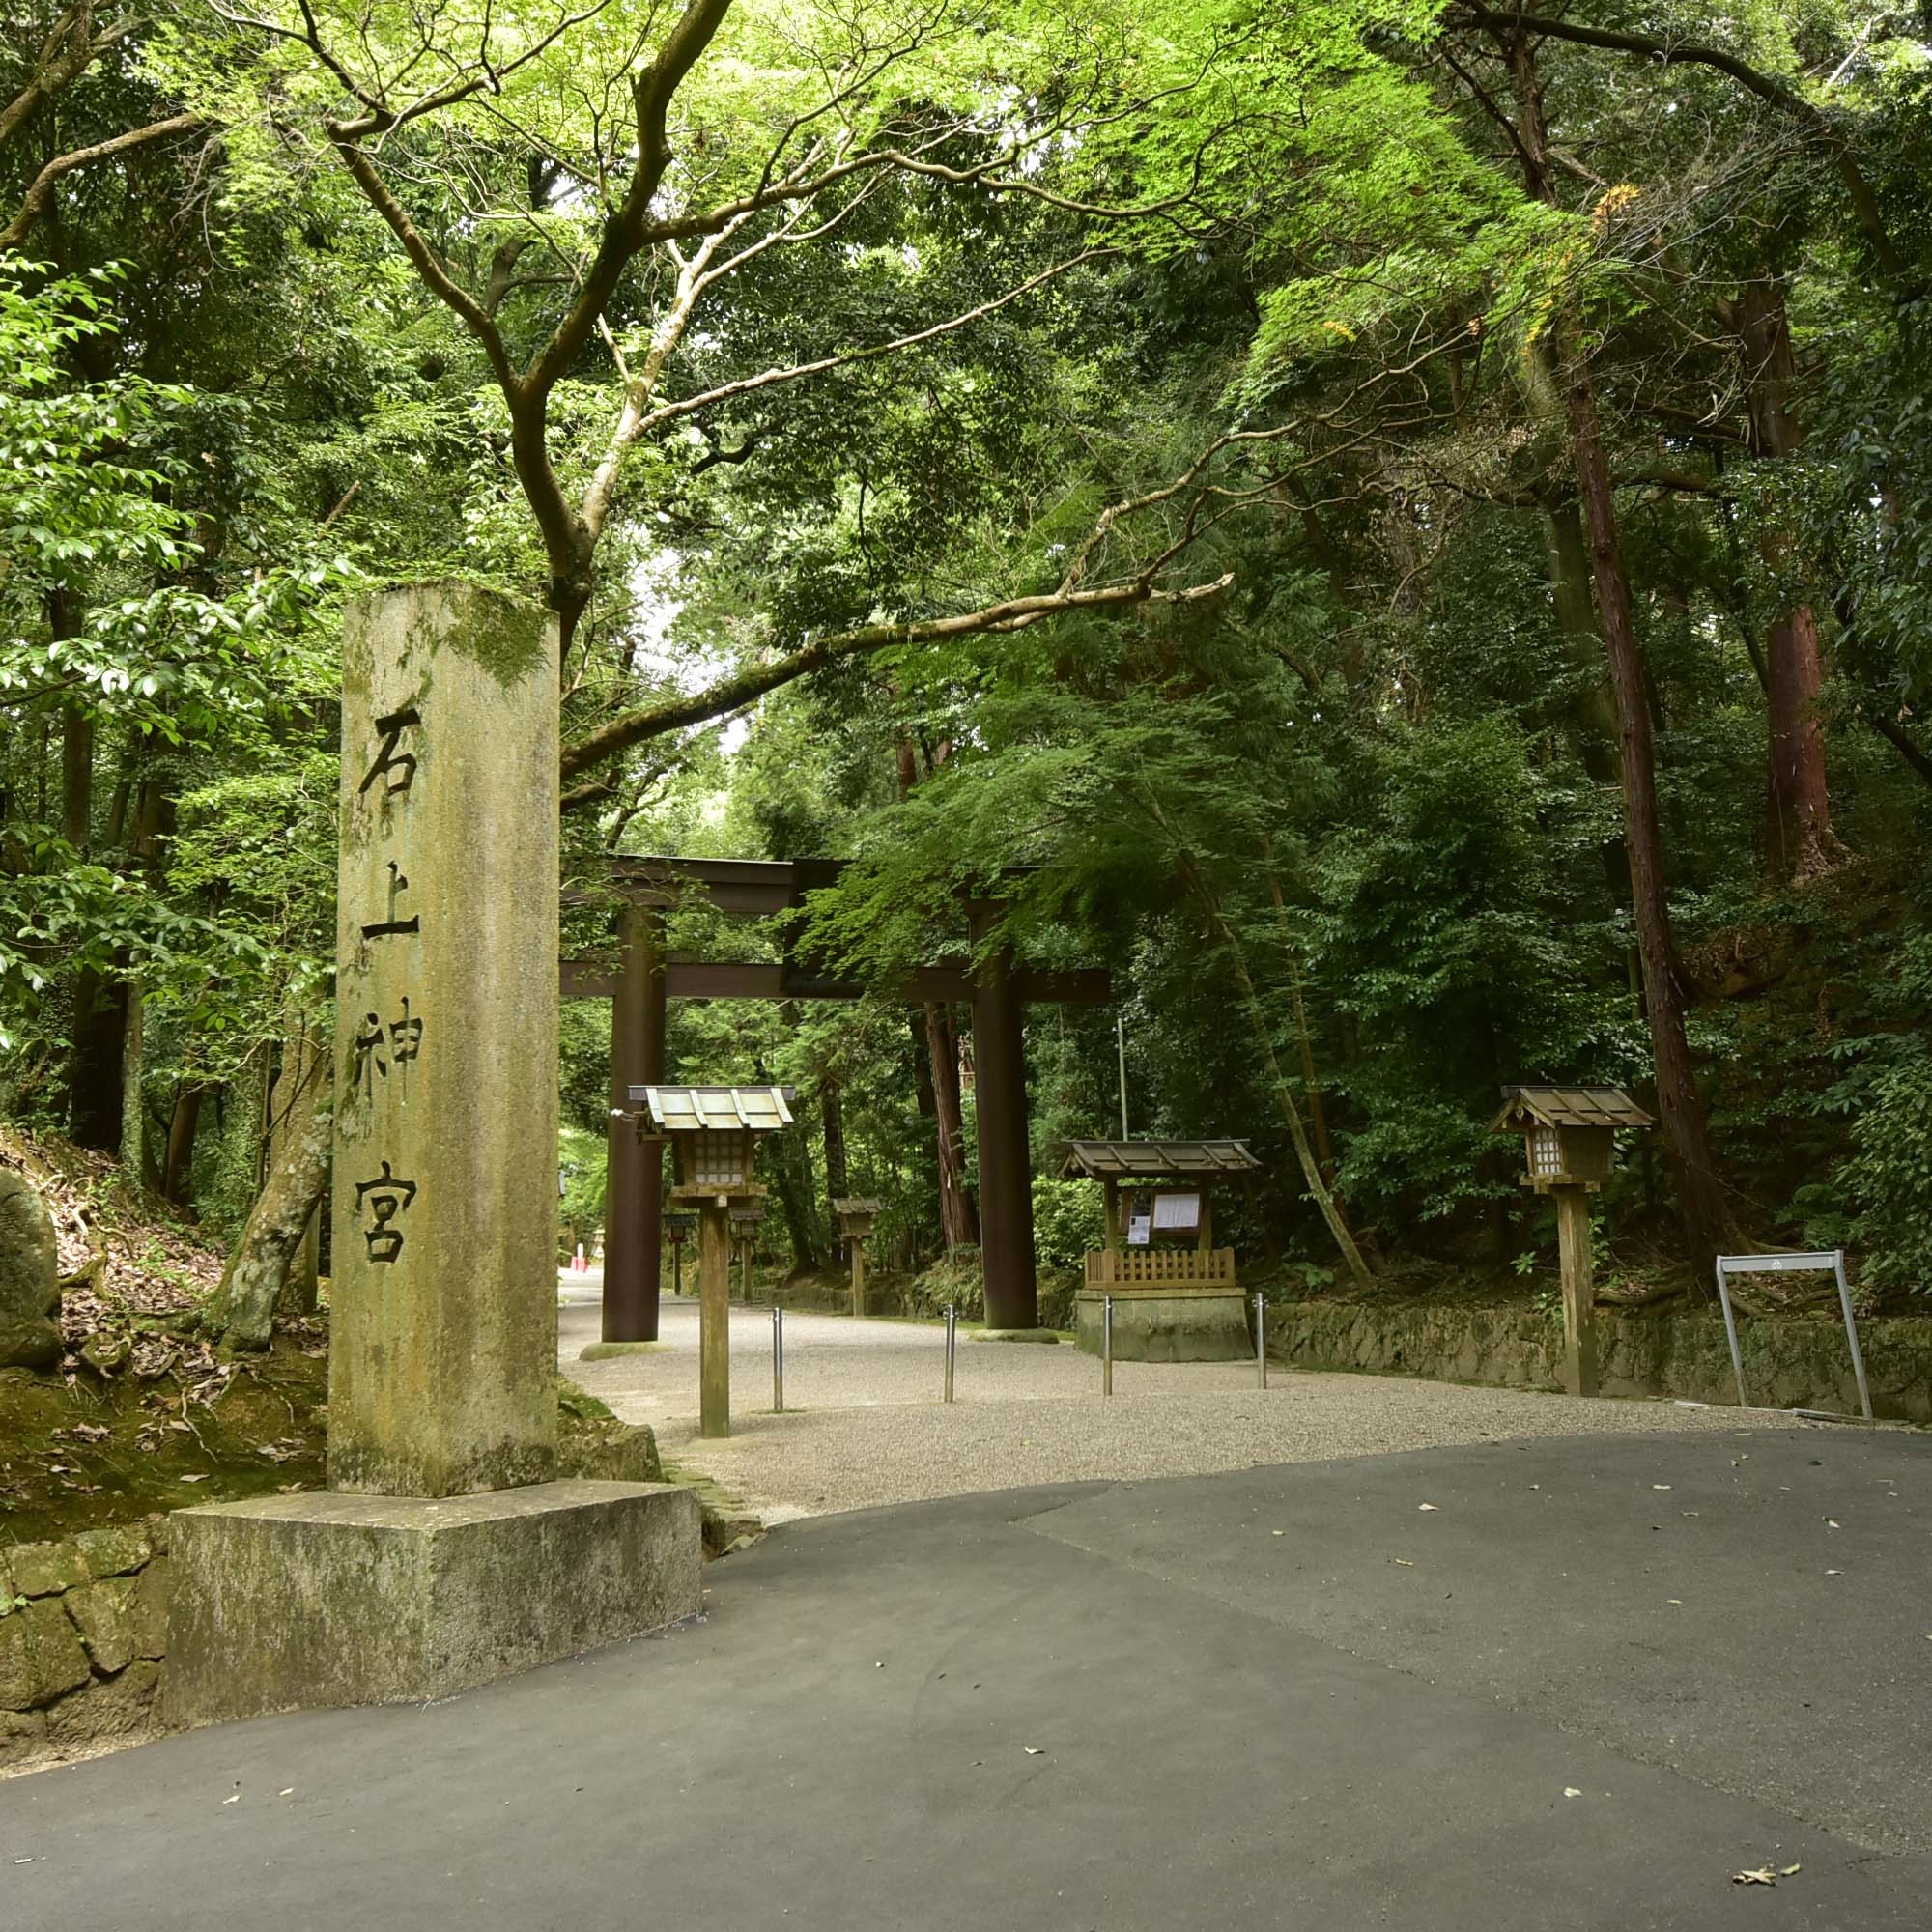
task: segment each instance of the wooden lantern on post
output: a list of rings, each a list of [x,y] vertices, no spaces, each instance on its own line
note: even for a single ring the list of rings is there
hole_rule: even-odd
[[[791,1124],[792,1089],[778,1087],[677,1087],[653,1085],[631,1088],[632,1105],[640,1109],[639,1129],[669,1143],[673,1155],[673,1198],[697,1209],[700,1315],[700,1435],[719,1438],[729,1435],[729,1363],[728,1358],[730,1214],[733,1204],[759,1202],[765,1191],[753,1177],[757,1139]]]
[[[834,1199],[832,1206],[838,1219],[840,1233],[850,1247],[852,1313],[856,1318],[866,1316],[865,1244],[876,1218],[882,1210],[883,1202],[872,1198]]]
[[[1619,1089],[1604,1087],[1513,1085],[1502,1088],[1504,1105],[1491,1123],[1491,1132],[1519,1132],[1524,1137],[1526,1169],[1521,1184],[1551,1196],[1556,1206],[1565,1331],[1563,1380],[1569,1394],[1595,1396],[1599,1385],[1589,1200],[1613,1172],[1616,1128],[1651,1126],[1653,1120]]]
[[[696,1215],[689,1210],[674,1210],[664,1214],[665,1236],[671,1249],[673,1275],[673,1295],[681,1295],[681,1264],[682,1251],[696,1227]]]
[[[749,1306],[752,1299],[752,1267],[758,1228],[765,1217],[765,1208],[761,1201],[734,1203],[729,1210],[731,1236],[739,1260],[739,1298]]]

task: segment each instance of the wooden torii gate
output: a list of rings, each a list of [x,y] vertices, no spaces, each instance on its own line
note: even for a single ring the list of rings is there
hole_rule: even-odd
[[[656,1143],[639,1143],[629,1119],[631,1088],[666,1081],[667,1003],[673,998],[791,1001],[860,998],[867,989],[858,982],[815,973],[786,954],[777,963],[702,961],[665,955],[664,921],[667,910],[701,898],[723,914],[771,919],[800,912],[806,895],[836,880],[840,863],[616,857],[610,861],[610,883],[622,902],[615,966],[582,959],[561,962],[562,997],[612,999],[602,1340],[637,1343],[658,1339],[663,1215],[663,1156]],[[987,1324],[994,1328],[1024,1329],[1037,1325],[1022,1010],[1028,1003],[1105,1004],[1112,992],[1105,970],[1044,972],[1015,966],[1008,954],[996,952],[978,971],[954,962],[917,967],[895,993],[906,1004],[972,1004],[979,1187]],[[980,901],[966,906],[969,935],[977,945],[999,916],[997,903]]]

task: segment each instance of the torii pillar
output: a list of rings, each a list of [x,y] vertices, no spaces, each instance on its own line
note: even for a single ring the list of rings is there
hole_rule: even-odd
[[[639,1138],[629,1097],[632,1088],[665,1082],[668,995],[664,966],[662,914],[654,907],[627,902],[619,918],[619,960],[613,989],[607,1158],[606,1221],[601,1339],[604,1344],[650,1343],[659,1340],[663,1210],[663,1149],[657,1141]]]
[[[972,1004],[977,1139],[986,1326],[990,1331],[1035,1331],[1038,1325],[1022,1001],[1014,982],[1011,951],[1002,946],[975,967]],[[997,922],[1000,908],[989,901],[974,901],[969,907],[969,928],[976,947]]]

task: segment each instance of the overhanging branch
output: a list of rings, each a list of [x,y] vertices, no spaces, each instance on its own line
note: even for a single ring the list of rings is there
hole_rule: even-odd
[[[1023,628],[1052,615],[1151,603],[1182,604],[1216,596],[1232,582],[1231,572],[1211,582],[1178,589],[1161,589],[1143,579],[1089,590],[1067,589],[1016,598],[954,616],[862,627],[827,636],[696,694],[623,714],[564,748],[560,761],[562,778],[569,780],[641,742],[733,713],[772,691],[833,664],[894,647]],[[561,803],[566,810],[607,796],[608,787],[593,783],[566,792]]]

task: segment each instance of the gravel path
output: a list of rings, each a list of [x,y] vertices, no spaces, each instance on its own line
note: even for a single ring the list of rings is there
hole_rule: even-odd
[[[1738,1428],[1735,1411],[1605,1399],[1583,1402],[1556,1395],[1388,1378],[1271,1370],[1269,1390],[1259,1390],[1251,1364],[1115,1364],[1113,1399],[1101,1400],[1099,1363],[1066,1344],[1047,1346],[959,1341],[953,1406],[942,1405],[944,1336],[940,1326],[791,1312],[785,1320],[785,1414],[771,1413],[771,1323],[768,1310],[732,1308],[733,1436],[708,1442],[697,1435],[696,1302],[665,1297],[661,1328],[668,1351],[582,1364],[577,1351],[598,1334],[594,1278],[568,1277],[559,1317],[562,1368],[626,1420],[650,1423],[667,1459],[703,1474],[745,1500],[766,1522],[999,1489],[1084,1480],[1135,1480],[1514,1438]]]

